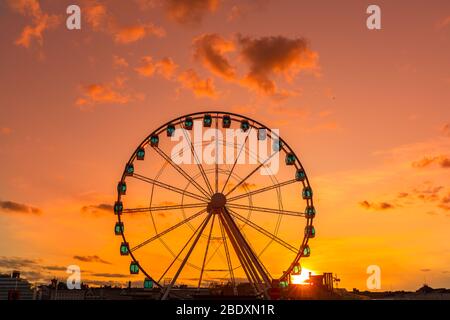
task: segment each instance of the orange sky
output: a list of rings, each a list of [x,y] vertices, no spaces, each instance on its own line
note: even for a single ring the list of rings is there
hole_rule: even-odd
[[[450,3],[446,1],[375,1],[382,9],[382,30],[369,31],[365,25],[367,1],[275,1],[191,0],[77,1],[22,0],[0,2],[0,181],[0,272],[21,268],[29,278],[38,281],[49,279],[53,273],[63,278],[66,265],[79,264],[85,278],[93,282],[141,280],[142,275],[131,278],[128,274],[129,259],[118,255],[119,239],[111,232],[116,218],[101,205],[114,203],[116,183],[129,156],[146,135],[170,119],[191,112],[217,109],[241,113],[280,130],[281,135],[297,153],[306,169],[315,193],[317,237],[310,242],[312,255],[302,264],[315,272],[334,272],[341,278],[340,287],[365,289],[367,265],[377,264],[382,268],[382,289],[415,289],[425,282],[434,287],[450,287],[450,108]],[[76,3],[82,8],[82,30],[68,31],[65,26],[66,6]]]

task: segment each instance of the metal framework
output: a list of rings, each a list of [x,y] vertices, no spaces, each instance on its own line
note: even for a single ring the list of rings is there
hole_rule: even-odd
[[[121,235],[125,252],[144,275],[157,287],[161,288],[161,299],[167,299],[175,295],[173,290],[184,268],[188,266],[198,270],[199,274],[197,288],[201,288],[206,273],[214,271],[223,271],[231,284],[234,294],[238,294],[237,287],[236,271],[242,267],[246,280],[252,287],[256,296],[269,299],[269,289],[281,281],[286,281],[303,256],[309,255],[308,240],[316,234],[312,224],[315,213],[311,188],[304,169],[295,153],[284,140],[258,121],[238,114],[219,111],[210,111],[189,114],[177,118],[162,125],[142,141],[128,161],[118,185],[118,196],[114,207],[121,229],[115,233]],[[238,176],[235,171],[239,165],[238,160],[242,152],[246,151],[245,146],[252,131],[263,129],[267,133],[266,137],[280,146],[263,161],[258,161],[256,166],[243,177]],[[265,186],[250,190],[247,182],[277,153],[284,154],[292,158],[292,167],[295,171],[290,179],[279,182],[275,174],[271,177],[272,185]],[[173,130],[182,127],[184,136],[189,143],[188,151],[192,154],[198,173],[186,169],[176,163],[158,143]],[[237,153],[231,168],[221,165],[218,160],[219,144],[225,144],[225,140],[219,138],[218,134],[228,120],[234,124],[249,125],[242,128],[246,133],[245,141],[237,148]],[[203,121],[204,125],[215,129],[215,162],[210,170],[201,163],[195,144],[188,133],[194,121]],[[138,255],[141,249],[158,240],[172,253],[173,259],[162,274],[156,278],[139,262]],[[124,216],[135,214],[150,214],[155,233],[143,241],[130,242],[133,236],[124,231]],[[293,256],[292,262],[281,270],[276,270],[277,277],[272,276],[261,259],[263,253],[272,242]],[[150,206],[126,207],[126,183],[131,180],[140,181],[145,186],[151,186]],[[303,200],[306,204],[305,212],[284,209],[281,200],[283,187],[298,184],[303,188]],[[302,241],[294,246],[277,234],[283,216],[297,219]],[[163,168],[153,177],[146,176],[137,170],[134,164],[141,159],[145,149],[145,160],[159,157],[164,163]],[[171,232],[187,226],[193,231],[180,250],[173,251],[164,240]],[[183,211],[183,219],[167,228],[157,230],[154,212],[172,212],[177,210]],[[156,187],[181,197],[181,204],[159,205],[151,205]],[[254,205],[252,197],[264,195],[270,191],[277,191],[278,200],[278,208]],[[244,231],[246,227],[251,229],[269,241],[262,251],[257,253]],[[275,230],[268,230],[254,221],[251,213],[265,213],[277,219]],[[173,168],[181,181],[186,182],[185,186],[162,182],[160,176],[165,168]],[[199,266],[189,261],[201,238],[207,239]],[[223,269],[208,269],[209,262],[221,249],[225,253]],[[172,277],[168,286],[161,283],[169,273]],[[187,208],[196,212],[188,216],[184,213]],[[237,203],[243,199],[248,199],[248,204]],[[216,237],[212,231],[216,229],[220,231]],[[193,221],[201,221],[194,228]],[[224,178],[224,183],[220,183],[220,178]],[[305,228],[305,234],[302,229],[299,224]],[[239,190],[246,191],[239,194]]]

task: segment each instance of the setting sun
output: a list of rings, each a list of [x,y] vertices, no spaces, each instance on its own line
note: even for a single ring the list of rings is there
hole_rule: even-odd
[[[313,274],[315,273],[311,270],[304,267],[299,275],[292,275],[291,278],[291,283],[294,284],[305,284],[306,282],[309,278],[310,273]]]

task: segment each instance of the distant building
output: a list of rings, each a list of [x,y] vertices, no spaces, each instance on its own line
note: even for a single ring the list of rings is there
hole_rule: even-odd
[[[37,297],[38,300],[130,300],[134,297],[129,293],[135,293],[140,290],[145,291],[144,289],[124,289],[118,287],[114,288],[107,286],[96,288],[90,288],[88,285],[82,284],[80,289],[68,289],[65,282],[60,282],[56,279],[52,279],[50,284],[39,286]]]
[[[0,274],[0,300],[33,300],[33,293],[30,283],[26,280],[20,278],[20,272],[16,271],[13,271],[12,275]]]

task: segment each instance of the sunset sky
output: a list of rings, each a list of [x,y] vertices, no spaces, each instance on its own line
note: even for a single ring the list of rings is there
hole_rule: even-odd
[[[313,253],[301,264],[316,273],[333,272],[341,279],[339,287],[365,289],[368,265],[380,265],[382,290],[415,289],[426,283],[433,287],[450,287],[450,1],[385,1],[159,0],[101,1],[7,0],[0,3],[0,272],[7,273],[18,268],[31,282],[46,282],[54,276],[64,279],[66,267],[74,263],[81,267],[83,280],[93,283],[141,281],[144,275],[130,277],[128,270],[130,259],[119,255],[120,239],[113,234],[115,217],[110,208],[116,197],[116,186],[126,162],[139,143],[153,130],[172,119],[191,112],[214,110],[236,112],[253,118],[272,128],[277,128],[299,157],[307,171],[315,195],[317,237],[309,242]],[[81,6],[82,30],[66,30],[66,9],[71,3]],[[366,9],[369,4],[379,4],[382,14],[382,30],[368,30]]]

